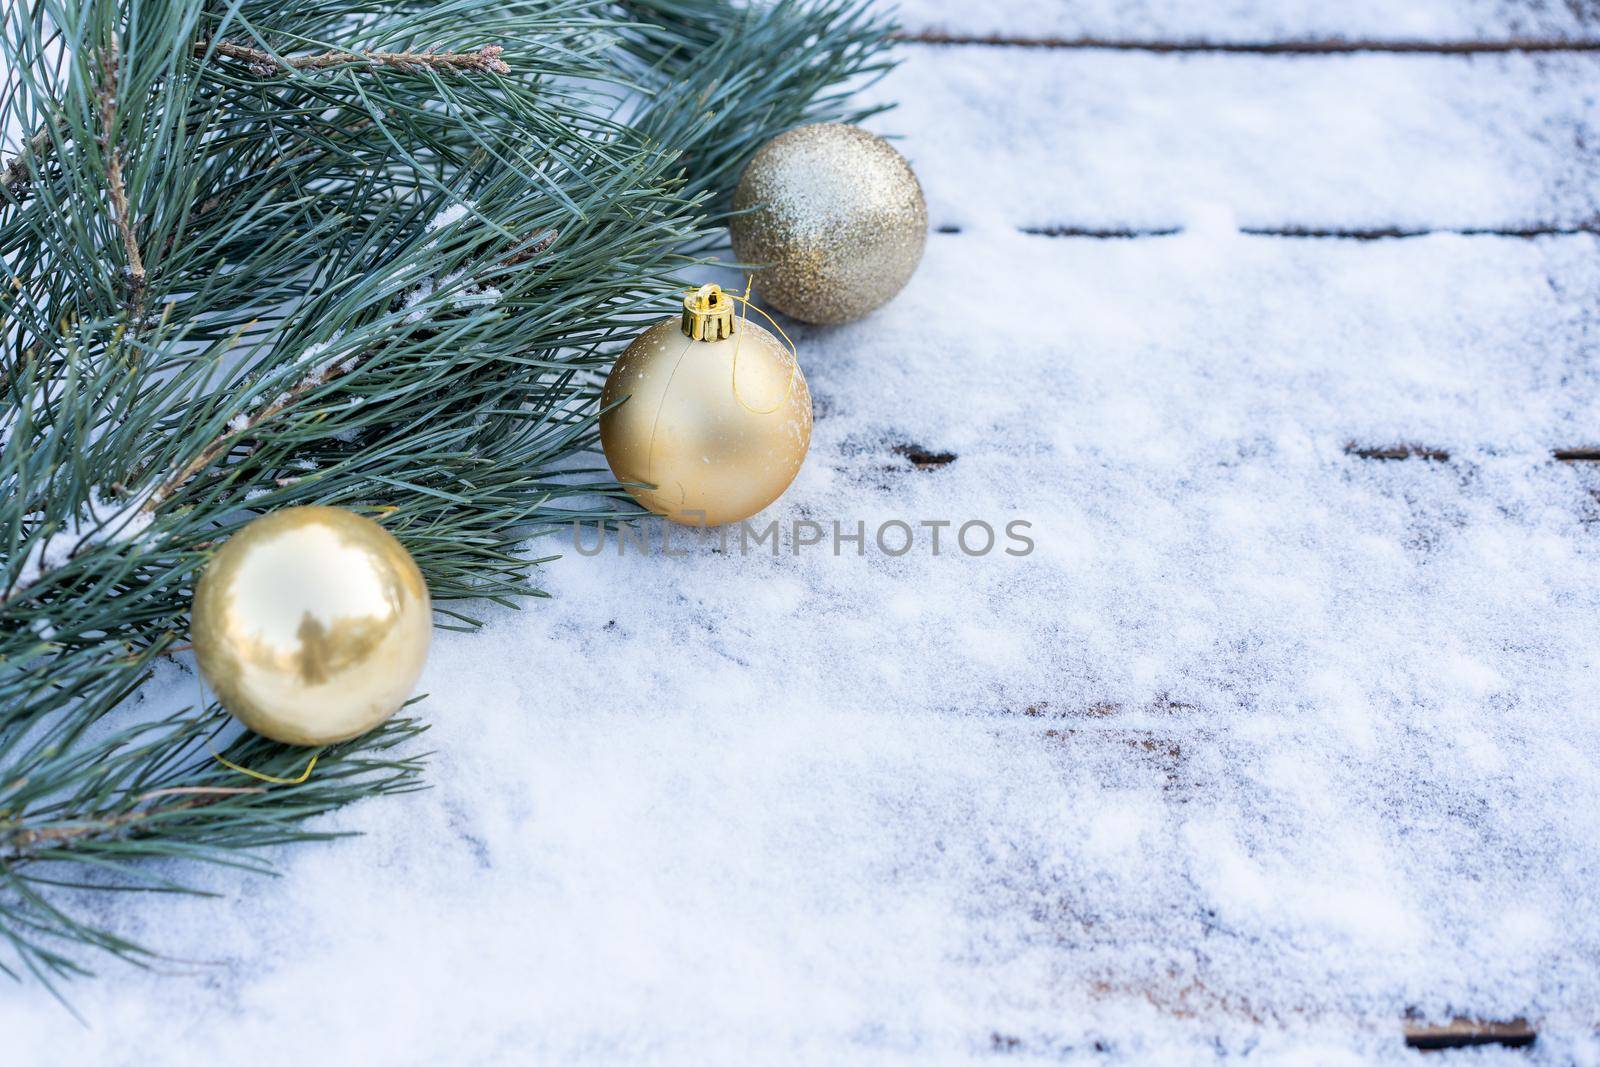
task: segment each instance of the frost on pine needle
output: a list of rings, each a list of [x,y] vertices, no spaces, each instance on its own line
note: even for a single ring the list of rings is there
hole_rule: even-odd
[[[315,343],[306,347],[298,359],[278,376],[293,379],[293,385],[250,411],[238,413],[229,419],[226,425],[230,433],[239,434],[252,428],[258,421],[286,408],[302,395],[356,369],[361,364],[361,353],[338,351],[328,356],[323,355],[340,342],[341,333],[337,332],[327,341]]]
[[[327,341],[314,344],[307,347],[299,361],[302,365],[309,363],[310,367],[304,373],[301,382],[309,387],[324,384],[333,377],[345,374],[354,369],[359,363],[359,357],[354,354],[337,354],[323,358],[323,354],[338,342],[340,336],[336,334]]]
[[[431,309],[427,306],[427,302],[432,295],[435,287],[432,279],[425,279],[408,292],[403,301],[402,309],[406,312],[403,321],[408,324],[414,324],[424,321]]]
[[[491,285],[481,285],[464,281],[468,274],[464,269],[449,273],[437,281],[426,279],[406,294],[402,308],[406,313],[402,319],[408,325],[424,322],[438,312],[468,307],[495,305],[504,298],[500,289]]]

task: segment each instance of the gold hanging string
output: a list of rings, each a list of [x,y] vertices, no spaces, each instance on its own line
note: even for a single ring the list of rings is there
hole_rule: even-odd
[[[217,753],[208,740],[207,746],[215,760],[230,769],[258,780],[274,784],[287,785],[295,785],[302,784],[308,780],[320,756],[320,751],[312,756],[304,771],[298,776],[292,779],[273,776],[252,770],[235,763]]]
[[[307,781],[321,754],[321,749],[314,753],[303,772],[297,777],[290,779],[265,774],[240,765],[224,757],[218,753],[208,737],[205,744],[213,759],[230,769],[266,783],[285,785],[298,785]],[[196,683],[202,709],[207,705],[203,681],[196,664]]]
[[[744,303],[744,312],[741,318],[741,329],[735,333],[735,347],[731,363],[731,385],[736,401],[750,413],[761,415],[773,413],[787,403],[793,391],[798,374],[798,352],[795,344],[776,320],[751,300],[750,295],[754,276],[748,275],[744,295],[726,294],[732,299]],[[787,346],[791,355],[791,374],[784,393],[778,402],[770,408],[758,409],[745,402],[739,392],[737,382],[737,362],[744,332],[742,328],[748,320],[748,312],[753,309],[768,320]]]

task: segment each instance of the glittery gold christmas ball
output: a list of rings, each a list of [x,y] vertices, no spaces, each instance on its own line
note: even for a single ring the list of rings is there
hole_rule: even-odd
[[[655,487],[627,489],[643,507],[676,523],[711,526],[738,521],[760,512],[784,492],[799,470],[808,449],[812,420],[811,396],[791,350],[760,325],[733,316],[733,299],[712,284],[689,295],[681,318],[665,319],[638,337],[617,360],[604,386],[600,430],[603,450],[617,481]]]
[[[431,607],[428,591],[418,567],[402,545],[375,522],[337,507],[291,507],[259,517],[232,536],[208,563],[195,591],[191,636],[199,666],[225,708],[251,730],[284,743],[319,746],[353,738],[376,727],[407,700],[423,667],[431,635]]]
[[[730,227],[734,252],[742,262],[762,266],[755,276],[755,288],[764,301],[799,320],[821,324],[838,324],[858,319],[886,303],[906,285],[922,256],[927,230],[927,211],[920,186],[907,161],[884,140],[856,126],[818,123],[785,132],[763,146],[745,168],[736,191]]]

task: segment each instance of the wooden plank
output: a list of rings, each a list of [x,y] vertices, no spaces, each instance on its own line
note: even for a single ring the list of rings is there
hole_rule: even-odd
[[[1039,0],[1026,4],[973,4],[964,0],[902,0],[898,15],[909,33],[961,37],[1002,37],[1131,43],[1164,42],[1208,48],[1237,44],[1297,43],[1304,47],[1353,45],[1400,47],[1421,42],[1447,42],[1466,47],[1515,41],[1564,43],[1600,41],[1600,9],[1589,3],[1542,3],[1537,0],[1410,0],[1402,6],[1386,0],[1356,0],[1335,4],[1306,0],[1240,0],[1226,4],[1199,4],[1183,0]]]
[[[1362,462],[1345,451],[1410,447],[1450,454],[1499,446],[1559,450],[1568,469],[1597,467],[1577,457],[1600,448],[1593,416],[1600,389],[1592,364],[1594,339],[1600,336],[1600,241],[1588,235],[1527,241],[1490,237],[1438,237],[1382,242],[1196,238],[1193,234],[1158,240],[1052,240],[975,228],[963,235],[931,237],[917,278],[889,308],[853,327],[849,359],[815,361],[806,368],[814,396],[833,413],[822,424],[850,426],[834,455],[840,477],[904,486],[972,476],[996,462],[1037,464],[1038,493],[1091,498],[1101,484],[1092,464],[1149,464],[1156,480],[1178,462],[1233,463],[1261,436],[1318,453],[1303,459],[1354,468]],[[951,293],[969,294],[984,307],[973,335],[953,336],[940,317]],[[951,382],[916,406],[870,403],[873,390],[897,389],[930,374]],[[896,445],[961,457],[938,471],[919,471]],[[1226,403],[1252,417],[1208,423],[1203,418]],[[1390,479],[1420,477],[1418,463],[1391,463]],[[970,381],[1004,378],[1006,389],[974,393]],[[1024,703],[1065,695],[1029,690]]]
[[[1270,55],[1340,55],[1366,52],[1426,55],[1481,55],[1486,54],[1600,51],[1600,41],[1578,39],[1513,37],[1497,40],[1387,40],[1379,38],[1262,40],[1233,41],[1112,38],[1083,36],[1071,37],[1006,35],[994,33],[956,33],[939,30],[896,33],[895,38],[901,43],[945,47],[978,46],[1067,50],[1134,51],[1164,54],[1203,53]]]
[[[1351,55],[1307,57],[1065,52],[978,47],[914,50],[880,92],[902,104],[877,124],[886,131],[944,131],[904,142],[926,192],[934,226],[962,231],[1005,225],[1044,236],[1155,237],[1208,225],[1264,236],[1380,240],[1443,231],[1541,238],[1594,231],[1600,224],[1600,114],[1592,104],[1600,83],[1600,53],[1478,56]]]

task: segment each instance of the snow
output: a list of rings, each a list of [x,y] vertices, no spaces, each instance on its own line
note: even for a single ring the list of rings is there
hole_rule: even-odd
[[[899,20],[908,32],[940,31],[954,34],[1110,40],[1249,43],[1316,40],[1394,42],[1502,41],[1522,37],[1584,41],[1600,38],[1600,13],[1589,3],[1535,0],[1359,0],[1332,4],[1315,0],[1234,0],[1200,4],[1189,0],[1030,0],[1026,3],[976,4],[963,0],[899,0]]]
[[[483,634],[439,633],[424,681],[433,790],[342,810],[323,823],[365,836],[277,853],[284,879],[202,872],[217,899],[117,898],[105,914],[174,957],[152,974],[121,969],[70,990],[84,1029],[29,985],[0,998],[7,1045],[61,1062],[211,1064],[221,1049],[293,1045],[331,1063],[946,1064],[1014,1056],[1116,1063],[1416,1063],[1398,1036],[1405,1015],[1536,1020],[1532,1052],[1487,1049],[1475,1063],[1600,1064],[1600,909],[1594,908],[1600,842],[1600,469],[1551,459],[1551,448],[1600,444],[1600,241],[1588,233],[1528,239],[1443,233],[1403,240],[1339,241],[1250,236],[1240,226],[1399,224],[1424,228],[1570,221],[1593,207],[1587,149],[1545,143],[1595,90],[1592,62],[1361,57],[1341,61],[924,50],[883,85],[904,107],[879,119],[921,174],[938,233],[906,292],[861,324],[792,330],[817,407],[810,457],[791,491],[763,516],[787,532],[777,556],[674,536],[674,552],[573,552],[565,534],[536,548],[565,554],[541,576],[554,599],[490,617]],[[831,522],[912,525],[912,552],[833,551]],[[1051,239],[1019,232],[1040,225],[1180,226],[1177,236],[1128,240]],[[165,664],[142,700],[178,704],[194,692],[187,664]],[[1447,462],[1362,460],[1348,444],[1446,449]],[[950,545],[970,519],[1002,531],[996,550],[971,556]],[[1027,520],[1034,550],[1008,556],[1004,528]],[[801,520],[830,531],[822,544],[794,546]],[[1252,151],[1219,132],[1251,115]],[[918,470],[906,446],[957,458]],[[925,522],[951,521],[938,556]]]
[[[476,204],[470,200],[451,204],[433,217],[426,226],[426,232],[434,232],[451,226],[473,213],[476,209]]]
[[[288,365],[276,372],[292,386],[251,411],[240,412],[227,421],[228,429],[234,433],[241,433],[249,429],[261,411],[276,410],[291,402],[298,391],[303,391],[349,373],[359,364],[360,353],[350,354],[336,349],[343,336],[342,331],[336,331],[327,341],[310,344]],[[335,349],[332,355],[327,355],[330,349]]]
[[[70,516],[61,527],[27,541],[22,563],[9,591],[13,593],[33,584],[46,575],[65,566],[84,549],[96,544],[119,544],[138,540],[153,521],[153,514],[145,509],[157,486],[153,483],[143,491],[110,499],[97,490],[92,492],[81,513]]]
[[[436,281],[429,276],[405,294],[402,307],[406,313],[402,320],[407,324],[417,324],[443,311],[473,306],[498,304],[503,298],[502,291],[491,285],[479,285],[467,279],[465,270],[453,272]]]

